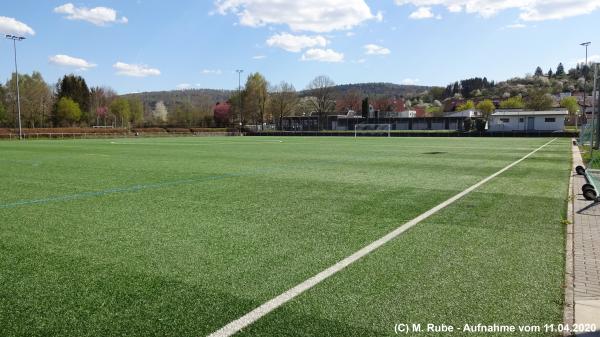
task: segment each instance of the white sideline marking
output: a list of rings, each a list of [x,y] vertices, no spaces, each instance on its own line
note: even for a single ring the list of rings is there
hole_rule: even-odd
[[[556,140],[556,137],[545,144],[534,150],[523,157],[445,201],[436,206],[399,227],[377,240],[362,248],[356,252],[290,289],[268,301],[241,317],[231,322],[209,335],[208,337],[226,337],[231,336],[297,296],[308,290],[358,260],[377,249],[427,218],[453,203],[489,181],[523,161],[532,155]]]

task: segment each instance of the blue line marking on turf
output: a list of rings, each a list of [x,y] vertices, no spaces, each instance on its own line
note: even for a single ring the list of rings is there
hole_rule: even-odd
[[[108,189],[99,191],[84,192],[75,194],[49,197],[40,199],[25,200],[4,204],[0,204],[0,209],[39,204],[62,201],[67,201],[91,197],[96,197],[118,193],[133,192],[149,189],[155,189],[179,185],[195,183],[222,179],[238,177],[244,174],[222,174],[224,175],[219,175],[196,178],[197,179],[186,179],[159,183],[147,184],[141,184],[125,187]]]

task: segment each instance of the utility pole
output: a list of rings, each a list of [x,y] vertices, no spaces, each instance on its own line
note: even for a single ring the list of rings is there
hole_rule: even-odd
[[[16,83],[17,103],[18,119],[19,135],[19,139],[22,140],[23,136],[22,131],[21,114],[20,103],[19,80],[18,67],[17,62],[17,58],[16,41],[21,41],[25,39],[25,37],[20,36],[8,35],[4,35],[8,39],[13,40],[14,56],[15,69]]]
[[[243,72],[242,68],[235,71],[238,73],[238,94],[240,113],[240,121],[239,123],[240,135],[242,134],[243,126],[242,98],[241,95],[241,75]]]

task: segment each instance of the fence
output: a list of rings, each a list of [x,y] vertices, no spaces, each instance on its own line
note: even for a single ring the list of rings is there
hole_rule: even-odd
[[[592,115],[585,126],[581,130],[580,136],[578,141],[580,145],[586,145],[590,148],[585,149],[584,158],[587,160],[585,169],[577,167],[578,173],[585,175],[587,182],[582,188],[583,196],[588,200],[592,200],[596,202],[600,201],[600,155],[598,148],[600,145],[600,95],[597,94],[597,85],[600,79],[598,76],[598,64],[594,64],[594,69],[592,99]]]

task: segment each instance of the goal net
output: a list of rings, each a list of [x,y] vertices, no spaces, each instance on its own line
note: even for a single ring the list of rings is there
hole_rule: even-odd
[[[381,136],[390,137],[391,131],[391,124],[355,124],[355,138],[361,136]]]

